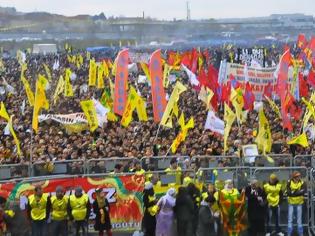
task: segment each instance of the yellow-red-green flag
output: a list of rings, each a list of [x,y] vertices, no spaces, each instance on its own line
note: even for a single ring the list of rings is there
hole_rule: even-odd
[[[90,131],[93,132],[97,129],[98,125],[98,121],[97,116],[96,109],[94,105],[93,100],[85,100],[80,102],[81,107],[88,121],[89,127],[90,127]]]
[[[256,142],[259,150],[262,150],[264,155],[268,152],[272,151],[271,150],[272,144],[272,140],[270,127],[265,115],[263,109],[260,109],[259,114],[259,130],[258,134],[256,138]]]
[[[309,146],[307,137],[305,133],[303,132],[302,134],[294,138],[288,142],[286,143],[290,145],[295,144],[299,145],[303,147],[304,147],[304,148]]]

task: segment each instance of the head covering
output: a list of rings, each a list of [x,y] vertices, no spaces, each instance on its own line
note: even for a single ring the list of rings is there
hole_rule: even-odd
[[[160,201],[162,202],[162,206],[164,206],[166,203],[166,202],[173,207],[175,206],[176,200],[175,196],[176,194],[176,190],[174,188],[170,188],[167,192],[166,195],[163,196]],[[160,207],[162,208],[164,207],[162,207]]]
[[[250,181],[251,184],[255,184],[258,183],[258,180],[254,178],[253,177]]]
[[[78,186],[80,187],[76,187],[75,190],[75,194],[82,194],[82,190],[83,192],[82,187]]]
[[[270,179],[273,180],[277,180],[277,175],[274,173],[273,172],[270,176]]]
[[[97,188],[96,187],[95,192],[98,193],[102,192],[102,188]]]
[[[153,188],[153,184],[150,182],[146,182],[144,188],[145,190],[149,190]]]
[[[233,182],[231,179],[229,179],[225,181],[224,189],[232,189],[230,185],[234,183]]]
[[[293,178],[298,177],[302,176],[301,175],[300,172],[296,171],[294,171],[292,175]]]
[[[174,197],[175,197],[176,193],[176,192],[175,188],[171,188],[167,191],[167,195]]]

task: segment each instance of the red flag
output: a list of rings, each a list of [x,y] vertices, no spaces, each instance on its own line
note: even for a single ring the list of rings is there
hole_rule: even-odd
[[[270,98],[272,97],[273,87],[270,82],[267,84],[268,85],[264,87],[264,90],[263,95]]]
[[[218,86],[219,88],[218,79],[218,72],[216,68],[210,64],[208,67],[208,79],[211,90],[215,92],[213,93],[216,93]]]
[[[281,108],[282,123],[282,125],[284,129],[288,129],[289,131],[293,131],[292,123],[291,122],[287,114],[288,113],[283,112]]]
[[[167,104],[165,93],[163,85],[163,78],[162,67],[161,52],[160,50],[156,50],[152,55],[150,59],[149,69],[150,73],[151,81],[151,86],[152,100],[153,106],[154,120],[156,123],[160,122]]]
[[[310,61],[308,62],[312,62],[312,58],[314,58],[315,56],[315,36],[313,36],[310,41],[306,48],[304,50],[304,54],[305,52],[307,59]]]
[[[229,105],[230,103],[231,86],[231,84],[229,81],[226,85],[225,83],[221,88],[222,89],[221,102],[226,103]]]
[[[196,74],[198,66],[198,53],[196,49],[194,47],[192,50],[191,57],[190,70],[195,74]]]
[[[214,92],[214,94],[212,98],[210,104],[211,102],[211,105],[215,112],[216,111],[217,113],[218,109],[218,96],[216,92]]]
[[[277,83],[276,87],[276,91],[282,101],[285,97],[287,89],[288,71],[289,66],[291,61],[291,57],[290,50],[289,48],[282,56],[280,62],[280,68]]]
[[[129,56],[128,49],[123,49],[125,50],[120,51],[117,57],[116,62],[117,63],[116,68],[115,83],[115,87],[114,108],[114,113],[118,114],[118,115],[122,116],[124,112],[126,103],[127,95],[128,65],[128,60]]]
[[[313,87],[315,87],[315,71],[314,69],[310,69],[309,72],[308,76],[307,83]]]
[[[253,94],[252,89],[249,83],[247,82],[246,84],[244,96],[244,109],[247,110],[253,110],[254,106],[255,98],[254,92]]]
[[[300,97],[308,97],[309,90],[308,85],[304,78],[302,73],[300,71],[299,76],[299,91]]]
[[[202,86],[202,85],[207,87],[210,88],[211,88],[211,85],[209,80],[208,80],[204,69],[201,69],[199,73],[198,78],[199,81],[201,86]]]
[[[210,57],[209,50],[207,49],[205,50],[204,50],[203,54],[205,58],[206,62],[206,64],[207,66],[210,62]]]
[[[187,52],[182,55],[181,63],[185,65],[187,68],[190,68],[191,59],[190,56],[190,52]]]
[[[306,38],[304,34],[299,34],[298,37],[297,43],[297,47],[303,49],[307,46],[307,42]]]
[[[295,99],[292,95],[291,93],[288,93],[286,97],[285,101],[283,105],[284,106],[284,110],[286,113],[290,113],[292,118],[293,117],[295,120],[299,120],[300,119],[302,114],[302,110],[298,105],[298,104]]]

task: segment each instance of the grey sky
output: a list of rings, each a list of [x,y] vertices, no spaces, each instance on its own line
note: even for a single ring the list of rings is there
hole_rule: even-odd
[[[141,16],[143,10],[146,16],[150,16],[161,19],[171,19],[175,18],[180,19],[185,18],[186,14],[186,0],[95,0],[0,0],[0,6],[11,6],[16,7],[18,11],[28,12],[33,11],[44,11],[67,15],[90,14],[92,15],[104,12],[106,16]],[[315,15],[315,7],[314,0],[190,0],[191,14],[192,19],[209,18],[251,17],[252,16],[265,16],[276,13],[302,13]]]

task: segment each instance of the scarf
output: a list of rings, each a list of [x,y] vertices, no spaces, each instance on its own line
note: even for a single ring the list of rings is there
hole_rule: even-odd
[[[96,198],[98,206],[100,210],[100,218],[101,224],[104,224],[105,222],[105,213],[103,208],[105,207],[105,199],[102,197],[101,197],[97,194]]]

